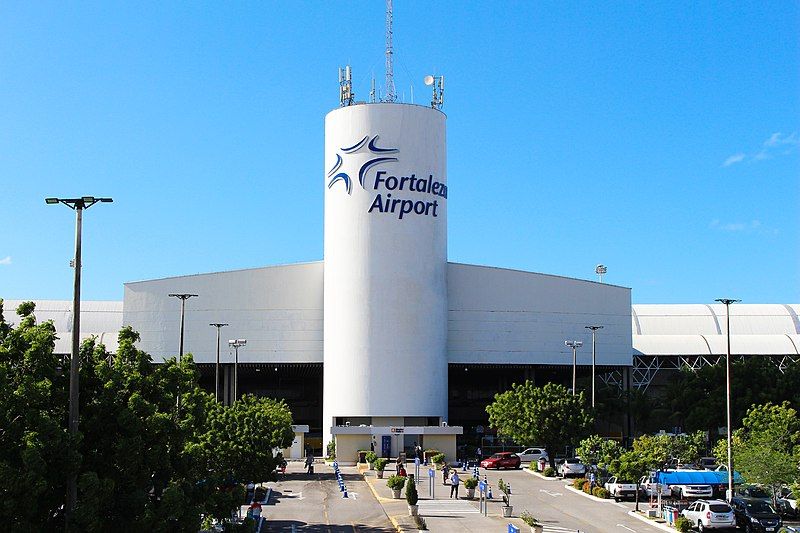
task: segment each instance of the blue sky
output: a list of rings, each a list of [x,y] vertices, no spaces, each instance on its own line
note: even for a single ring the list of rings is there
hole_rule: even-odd
[[[423,104],[431,98],[421,79],[430,72],[446,76],[445,111],[448,116],[449,260],[593,279],[597,263],[609,266],[605,281],[633,288],[633,303],[709,302],[718,297],[737,297],[749,303],[800,303],[800,2],[440,2],[395,1],[395,80],[400,97]],[[115,203],[94,206],[84,217],[84,299],[121,299],[125,281],[322,259],[323,116],[338,105],[337,66],[352,64],[357,99],[366,99],[372,75],[383,82],[384,6],[377,0],[340,2],[2,2],[0,6],[0,203],[5,220],[0,245],[0,298],[70,299],[74,216],[65,206],[45,206],[45,196],[113,196]]]

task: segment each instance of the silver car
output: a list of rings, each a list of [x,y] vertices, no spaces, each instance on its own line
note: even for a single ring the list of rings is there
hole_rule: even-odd
[[[733,510],[729,504],[720,500],[698,500],[682,511],[682,515],[695,527],[701,532],[710,529],[728,529],[736,527],[736,520]]]
[[[558,473],[563,477],[586,475],[586,467],[579,458],[568,458],[558,465]]]
[[[547,452],[544,448],[540,447],[531,447],[533,448],[528,448],[521,452],[517,454],[520,458],[522,462],[538,462],[540,458],[545,458],[543,459],[548,460],[548,456]]]

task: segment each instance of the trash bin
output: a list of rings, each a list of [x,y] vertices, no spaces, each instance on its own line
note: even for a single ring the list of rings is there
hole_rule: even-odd
[[[544,458],[540,458],[538,462],[538,470],[539,472],[543,472],[545,469],[546,465],[546,461]]]

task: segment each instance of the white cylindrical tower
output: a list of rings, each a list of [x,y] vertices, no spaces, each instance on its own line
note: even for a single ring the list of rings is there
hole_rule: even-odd
[[[421,106],[391,103],[375,103],[342,107],[327,114],[325,125],[324,334],[324,390],[323,427],[326,435],[337,417],[436,417],[443,420],[447,414],[447,297],[446,274],[447,250],[447,200],[445,115],[439,110]]]

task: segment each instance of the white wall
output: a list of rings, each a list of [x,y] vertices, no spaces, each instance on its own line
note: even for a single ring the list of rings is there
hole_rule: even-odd
[[[125,284],[123,321],[141,334],[141,348],[151,354],[156,361],[178,354],[179,340],[180,301],[168,297],[168,293],[192,293],[200,295],[186,301],[184,344],[184,352],[193,354],[196,362],[214,362],[216,358],[216,328],[208,325],[213,322],[231,324],[221,330],[221,362],[232,362],[227,343],[228,339],[247,338],[247,345],[239,350],[239,362],[322,362],[322,298],[323,266],[321,262],[169,278]]]
[[[611,285],[550,275],[488,267],[450,263],[448,267],[449,324],[448,329],[448,357],[450,363],[483,363],[572,364],[572,351],[563,345],[566,339],[583,340],[584,346],[577,351],[579,364],[591,362],[591,332],[584,327],[593,324],[605,326],[597,334],[597,365],[630,365],[632,356],[630,289]]]

